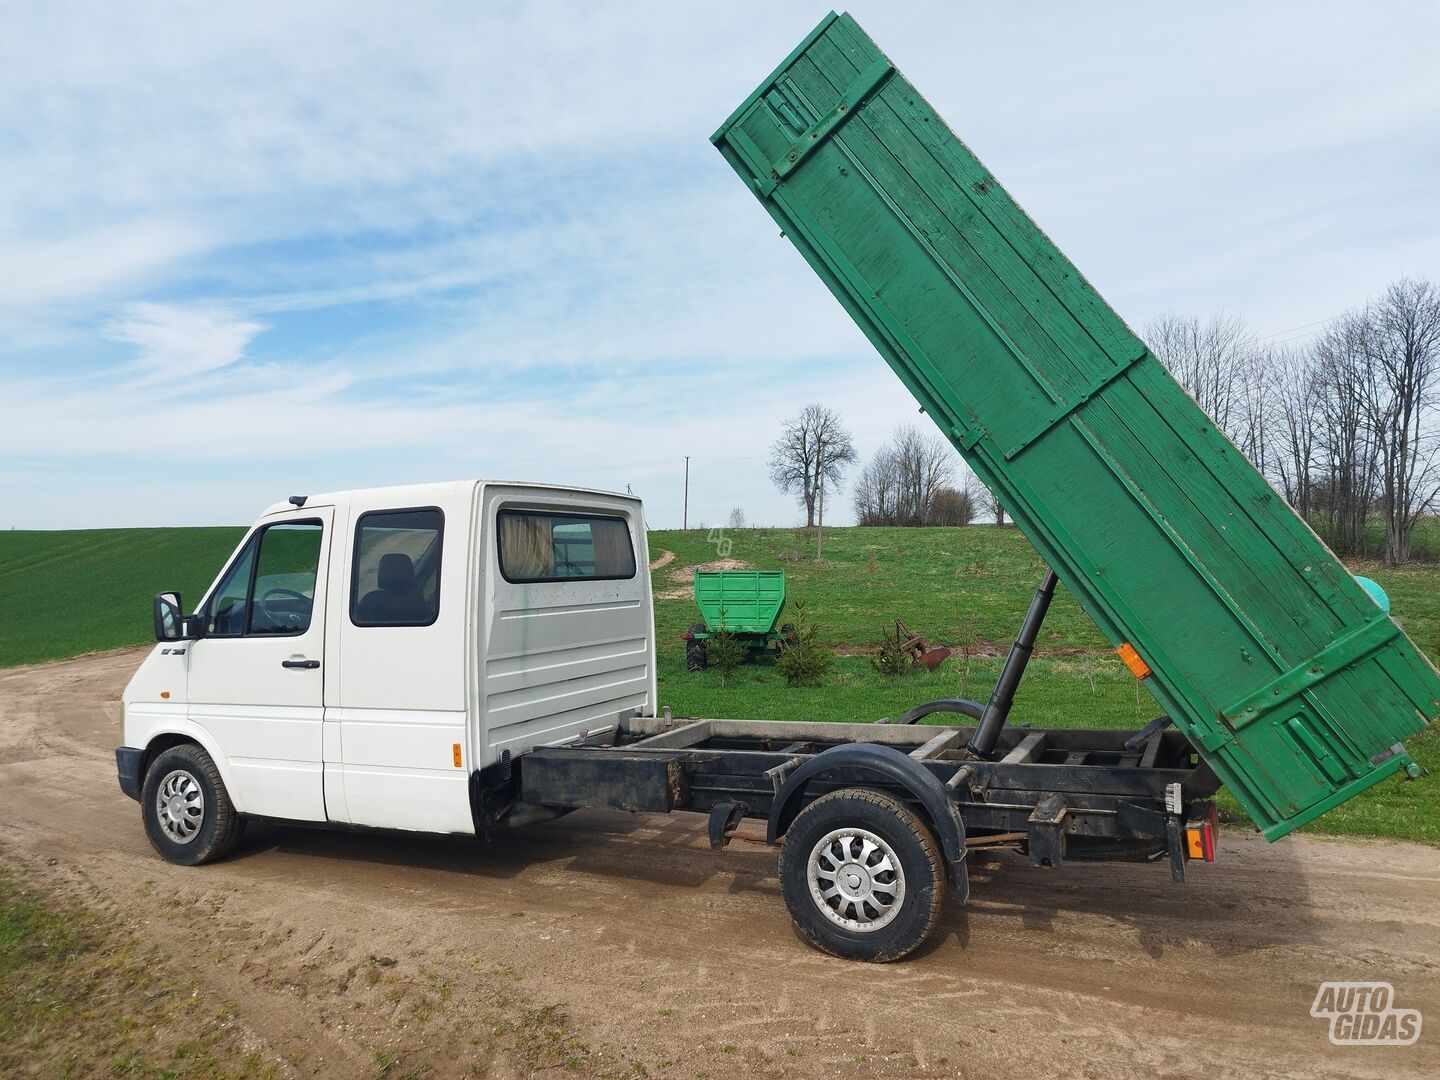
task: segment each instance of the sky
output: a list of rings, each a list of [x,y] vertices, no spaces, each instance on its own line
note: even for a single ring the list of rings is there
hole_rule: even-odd
[[[827,11],[801,3],[45,4],[0,0],[0,529],[242,524],[290,494],[466,477],[517,479],[636,491],[654,528],[681,525],[684,457],[690,455],[689,525],[722,525],[736,506],[751,524],[792,525],[798,510],[769,484],[765,458],[783,420],[814,400],[839,410],[865,459],[901,424],[929,421],[707,140],[712,131]],[[1136,328],[1165,312],[1239,314],[1265,339],[1298,343],[1402,274],[1440,276],[1440,4],[891,3],[848,9],[1122,316]]]

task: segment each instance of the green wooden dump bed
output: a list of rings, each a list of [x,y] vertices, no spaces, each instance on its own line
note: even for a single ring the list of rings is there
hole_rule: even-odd
[[[705,621],[706,635],[725,630],[734,633],[767,635],[774,632],[785,603],[785,575],[783,570],[767,571],[745,570],[702,571],[695,572],[694,586],[696,603]]]
[[[1413,766],[1400,743],[1440,713],[1440,674],[1219,430],[850,17],[830,15],[728,119],[712,140],[923,406],[1115,645],[1134,647],[1133,669],[1269,838],[1277,838],[1383,779]]]

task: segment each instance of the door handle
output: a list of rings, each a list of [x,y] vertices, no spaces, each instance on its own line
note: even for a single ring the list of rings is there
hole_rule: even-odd
[[[312,659],[302,659],[298,660],[290,659],[282,661],[282,667],[290,669],[318,669],[321,661]]]

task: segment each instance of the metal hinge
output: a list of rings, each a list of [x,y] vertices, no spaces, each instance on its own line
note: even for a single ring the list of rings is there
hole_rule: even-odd
[[[882,58],[869,66],[845,91],[839,102],[796,140],[782,158],[773,164],[772,171],[777,180],[783,180],[793,171],[862,106],[871,95],[879,90],[895,71],[887,59]]]

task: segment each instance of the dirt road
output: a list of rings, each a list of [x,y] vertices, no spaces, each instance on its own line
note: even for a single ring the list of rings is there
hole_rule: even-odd
[[[1052,875],[1009,856],[973,866],[971,905],[947,912],[944,939],[910,962],[877,968],[823,957],[794,937],[778,893],[773,851],[741,843],[710,853],[701,820],[588,812],[484,844],[460,839],[363,835],[277,827],[253,828],[236,857],[208,868],[182,869],[160,862],[146,843],[136,806],[115,787],[112,747],[118,742],[119,692],[142,653],[130,651],[0,673],[0,855],[92,904],[197,976],[208,995],[232,1003],[247,1040],[285,1075],[374,1075],[404,1061],[418,1075],[606,1074],[690,1077],[1035,1076],[1379,1077],[1440,1076],[1440,851],[1413,845],[1225,836],[1217,865],[1194,869],[1190,886],[1174,888],[1162,867],[1071,865]],[[1389,980],[1397,1006],[1420,1008],[1434,1027],[1413,1047],[1335,1048],[1309,1009],[1323,979]]]

